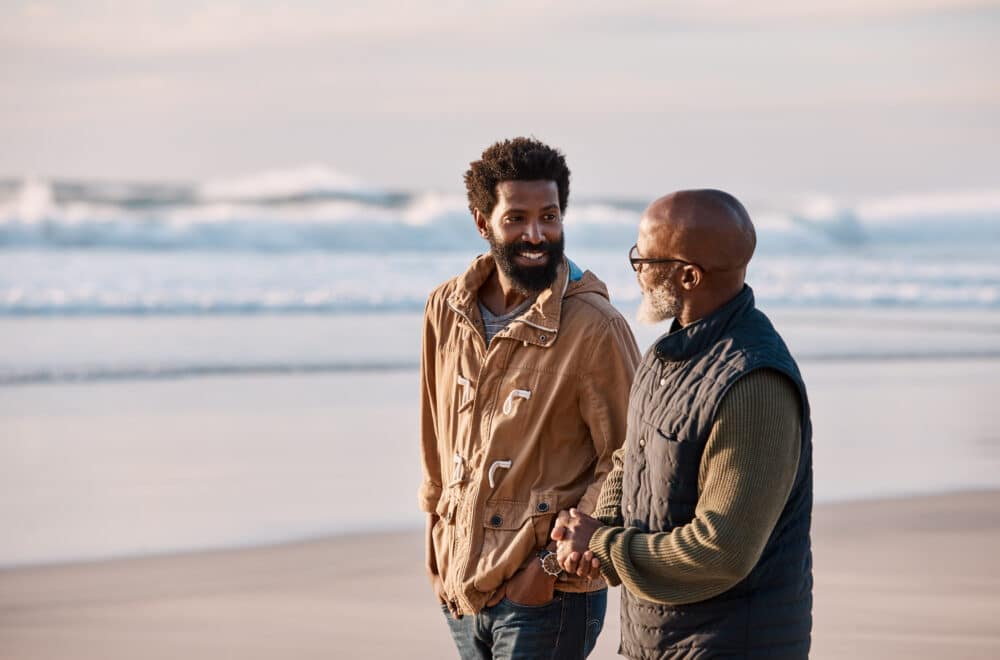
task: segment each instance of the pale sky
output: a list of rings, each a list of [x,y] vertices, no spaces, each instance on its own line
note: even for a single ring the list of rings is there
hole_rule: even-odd
[[[688,186],[715,186],[754,196],[810,192],[857,195],[1000,188],[1000,3],[965,0],[681,1],[389,2],[218,2],[128,0],[119,2],[3,2],[0,26],[0,177],[41,176],[137,180],[204,180],[321,163],[375,185],[396,189],[461,190],[461,173],[486,145],[502,137],[529,133],[565,150],[572,170],[574,195],[646,196]]]

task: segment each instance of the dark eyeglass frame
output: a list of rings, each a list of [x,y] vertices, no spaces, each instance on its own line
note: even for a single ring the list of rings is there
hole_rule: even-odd
[[[709,272],[704,268],[695,262],[672,258],[642,258],[634,255],[638,255],[637,248],[637,243],[629,250],[629,261],[633,270],[639,273],[639,266],[646,264],[677,263],[694,266],[705,272]]]

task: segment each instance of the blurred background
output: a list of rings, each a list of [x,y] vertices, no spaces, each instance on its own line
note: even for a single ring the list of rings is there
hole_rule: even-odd
[[[0,25],[0,533],[0,568],[257,545],[328,536],[418,529],[417,373],[421,310],[427,293],[485,250],[467,210],[461,174],[486,146],[501,138],[530,134],[563,150],[573,174],[565,229],[568,256],[606,281],[614,303],[632,319],[640,295],[626,260],[642,210],[655,196],[686,187],[721,187],[743,200],[757,225],[759,246],[748,280],[800,361],[814,404],[817,500],[828,503],[992,488],[1000,482],[1000,439],[994,426],[1000,347],[1000,3],[963,0],[753,2],[332,2],[44,1],[3,3]],[[634,327],[643,351],[664,328]]]

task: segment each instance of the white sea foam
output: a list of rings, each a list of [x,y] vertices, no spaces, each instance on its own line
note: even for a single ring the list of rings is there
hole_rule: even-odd
[[[463,269],[469,258],[487,247],[473,227],[463,193],[430,191],[408,193],[379,190],[320,166],[201,185],[98,183],[40,180],[0,181],[0,314],[202,314],[324,312],[420,308],[429,289]],[[750,200],[758,236],[758,255],[751,268],[758,294],[768,302],[793,305],[934,306],[994,307],[1000,305],[1000,190],[848,200],[816,195],[782,204]],[[638,294],[623,256],[634,241],[643,201],[573,198],[565,220],[569,254],[587,254],[586,264],[606,279],[616,299],[634,303]]]
[[[378,190],[327,168],[316,166],[297,170],[267,173],[238,180],[185,186],[174,184],[153,185],[95,184],[32,179],[0,185],[0,247],[18,247],[161,250],[357,250],[470,249],[478,245],[463,194],[430,191],[411,193]],[[1000,190],[845,201],[816,195],[784,208],[766,201],[749,204],[757,226],[760,250],[774,254],[812,254],[907,245],[963,244],[975,247],[1000,244]],[[567,235],[572,244],[589,248],[632,244],[643,205],[641,201],[573,199],[567,214]]]

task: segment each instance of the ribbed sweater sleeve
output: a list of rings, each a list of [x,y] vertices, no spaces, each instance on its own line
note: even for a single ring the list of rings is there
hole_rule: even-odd
[[[624,447],[620,447],[612,455],[612,468],[605,480],[600,493],[593,517],[601,521],[604,525],[615,526],[620,526],[624,524],[620,506],[622,494]]]
[[[683,604],[705,600],[732,588],[748,574],[756,564],[786,502],[797,470],[801,440],[801,415],[798,391],[788,378],[773,370],[758,370],[738,380],[721,401],[700,463],[698,503],[693,521],[668,532],[642,533],[635,527],[607,526],[597,529],[588,546],[602,562],[602,571],[611,585],[621,584],[643,599],[670,604]],[[618,469],[617,486],[612,481],[615,471],[607,479],[596,514],[608,514],[616,499],[620,523],[621,473]]]

